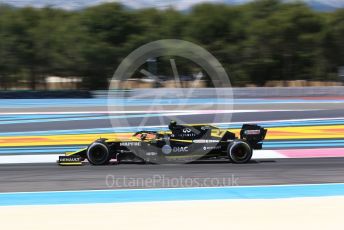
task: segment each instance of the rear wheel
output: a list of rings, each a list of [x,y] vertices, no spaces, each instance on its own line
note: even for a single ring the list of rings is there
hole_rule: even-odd
[[[241,164],[247,163],[251,160],[252,156],[252,149],[250,145],[246,142],[242,140],[234,141],[234,142],[228,146],[227,152],[228,156],[232,163]]]
[[[103,165],[108,164],[111,158],[108,147],[105,143],[99,142],[95,142],[91,144],[87,150],[87,158],[89,162],[93,165]]]

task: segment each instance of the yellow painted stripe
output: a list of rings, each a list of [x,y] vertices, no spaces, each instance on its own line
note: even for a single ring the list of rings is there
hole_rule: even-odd
[[[185,140],[175,139],[171,139],[171,141],[182,142],[188,143],[192,143],[192,140]]]
[[[105,133],[101,134],[88,134],[66,135],[40,136],[34,136],[0,137],[0,147],[23,146],[46,146],[53,145],[51,146],[66,145],[88,145],[93,141],[99,138],[120,139],[130,139],[132,134],[133,133],[120,133],[116,134],[110,133]],[[317,126],[295,127],[284,127],[268,128],[267,140],[286,139],[313,139],[344,138],[344,125],[338,125],[334,126]],[[234,129],[230,130],[238,135],[239,135],[240,129]]]
[[[75,154],[79,153],[86,150],[88,148],[83,148],[85,149],[81,149],[77,151],[71,152],[66,152],[65,155],[67,156],[71,156]]]
[[[64,166],[79,166],[83,164],[80,162],[65,162],[63,163],[59,163],[59,165]]]
[[[317,139],[340,138],[344,138],[344,125],[337,125],[335,126],[314,126],[298,127],[270,128],[268,129],[268,133],[266,139],[272,140],[277,139]]]
[[[129,138],[131,134],[121,134],[115,135],[112,133],[105,133],[103,134],[86,134],[64,135],[42,136],[34,136],[12,137],[0,137],[0,147],[19,146],[32,146],[65,145],[87,145],[91,142],[99,138],[109,138],[109,139],[117,137],[120,138],[125,138],[125,139]]]

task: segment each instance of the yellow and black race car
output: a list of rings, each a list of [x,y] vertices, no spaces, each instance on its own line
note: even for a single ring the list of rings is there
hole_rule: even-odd
[[[180,125],[172,120],[169,126],[169,131],[141,131],[134,134],[131,138],[125,139],[106,139],[102,138],[95,141],[86,148],[75,152],[67,152],[64,156],[60,156],[58,162],[61,165],[79,165],[87,159],[90,164],[95,165],[105,165],[113,161],[118,163],[128,161],[137,161],[154,163],[177,162],[189,162],[201,159],[218,158],[226,158],[234,163],[241,164],[249,162],[252,157],[252,153],[254,149],[262,149],[262,142],[265,138],[267,130],[257,125],[251,124],[243,124],[239,139],[231,130],[221,129],[211,125]]]

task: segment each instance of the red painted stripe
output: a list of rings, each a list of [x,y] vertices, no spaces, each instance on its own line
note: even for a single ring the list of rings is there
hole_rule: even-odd
[[[262,100],[288,100],[292,99],[301,100],[320,100],[318,101],[327,100],[344,100],[344,97],[342,96],[331,96],[333,97],[327,96],[329,97],[276,97],[266,98],[262,98]]]
[[[282,150],[278,150],[277,152],[287,157],[288,158],[309,158],[328,157],[344,157],[344,148],[330,148],[324,149],[326,148],[322,149],[298,149]]]

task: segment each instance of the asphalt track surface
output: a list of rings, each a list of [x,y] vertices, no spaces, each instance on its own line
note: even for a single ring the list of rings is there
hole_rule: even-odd
[[[224,160],[215,162],[211,161],[185,164],[150,165],[144,164],[131,164],[111,165],[98,167],[89,165],[68,167],[58,166],[54,164],[3,165],[0,168],[0,192],[56,191],[69,190],[85,190],[124,189],[178,187],[196,187],[231,186],[260,185],[303,184],[332,183],[339,183],[344,181],[344,158],[314,158],[312,159],[273,159],[253,161],[249,164],[241,165],[232,164]]]
[[[344,117],[344,109],[336,109],[334,110],[318,110],[296,111],[273,111],[242,113],[233,113],[230,119],[230,114],[225,114],[215,115],[211,114],[185,115],[177,116],[178,120],[184,123],[205,123],[228,122],[242,122],[248,123],[258,121],[285,120],[300,119],[331,118]],[[104,128],[108,128],[112,127],[110,120],[107,118],[103,118],[105,119],[90,120],[56,121],[33,123],[24,123],[19,125],[7,124],[0,124],[0,130],[6,130],[6,132],[17,132],[40,131],[58,130],[81,129]],[[130,126],[134,127],[141,124],[142,118],[125,118],[125,122],[121,123],[121,119],[116,119],[116,127],[125,126]],[[145,121],[145,126],[160,125],[163,123],[168,124],[171,118],[168,116],[166,117],[155,117],[151,117]],[[225,119],[227,115],[228,119]]]

